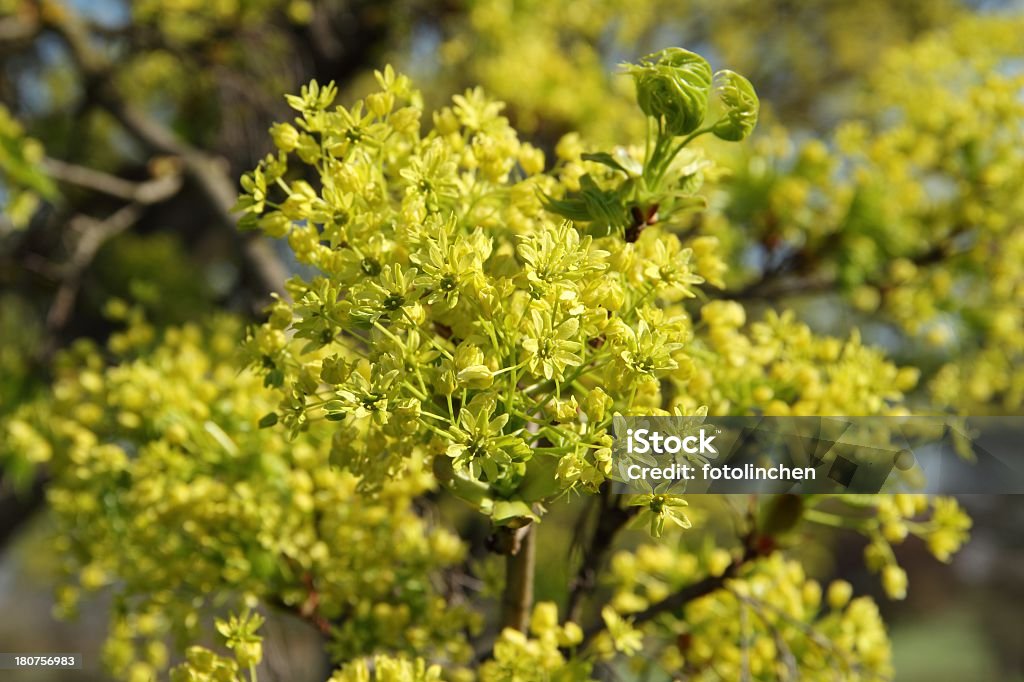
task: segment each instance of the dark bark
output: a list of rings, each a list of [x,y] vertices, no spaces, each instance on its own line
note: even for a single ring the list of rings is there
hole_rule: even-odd
[[[639,511],[639,507],[630,507],[624,508],[620,506],[618,497],[611,494],[610,485],[607,481],[602,488],[600,499],[597,524],[589,543],[584,548],[580,566],[571,584],[565,619],[569,621],[579,622],[584,598],[596,588],[597,577],[608,556],[618,534]]]
[[[45,480],[40,476],[35,479],[26,491],[17,491],[8,489],[4,481],[0,478],[0,552],[7,547],[10,541],[17,535],[42,507],[45,497]]]

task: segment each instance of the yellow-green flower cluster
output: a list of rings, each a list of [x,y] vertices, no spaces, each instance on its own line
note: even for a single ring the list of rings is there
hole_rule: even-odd
[[[375,497],[362,496],[358,477],[329,464],[332,430],[325,421],[306,430],[301,441],[289,443],[282,431],[260,428],[257,422],[281,400],[279,392],[264,387],[262,377],[241,367],[237,348],[243,329],[236,320],[224,318],[205,324],[171,328],[161,335],[139,320],[112,337],[106,352],[119,360],[108,368],[101,350],[82,342],[60,357],[51,394],[20,408],[0,426],[4,460],[25,457],[45,463],[52,479],[46,495],[55,518],[55,543],[67,581],[59,590],[60,611],[72,611],[82,591],[110,590],[118,605],[104,657],[114,672],[130,680],[148,678],[168,660],[162,640],[170,633],[195,639],[203,610],[215,599],[254,599],[301,614],[327,635],[338,661],[380,650],[426,652],[452,660],[469,656],[461,633],[475,621],[468,613],[444,603],[430,576],[462,559],[462,541],[414,513],[411,500],[435,487],[433,474],[423,468],[423,457],[410,454],[402,477],[377,482]]]
[[[884,588],[890,598],[901,599],[905,596],[907,588],[907,575],[896,563],[891,546],[903,542],[909,534],[923,539],[931,553],[940,561],[948,562],[967,540],[972,522],[954,498],[944,497],[927,498],[925,495],[902,495],[878,496],[876,506],[876,519],[867,523],[861,530],[872,540],[864,552],[868,567],[881,573]],[[855,504],[864,504],[866,500],[860,499]],[[925,516],[930,507],[931,514]]]
[[[904,47],[888,51],[868,73],[859,97],[832,139],[795,143],[783,130],[758,140],[732,162],[719,158],[720,165],[735,168],[702,228],[720,239],[734,258],[758,263],[754,277],[726,278],[730,286],[745,286],[745,294],[770,300],[831,289],[844,293],[852,317],[861,316],[900,328],[904,347],[929,357],[926,366],[939,368],[923,381],[936,408],[1013,415],[1024,407],[1024,377],[1020,371],[1024,348],[1024,257],[1024,204],[1017,189],[1024,174],[1024,154],[1019,143],[1024,79],[1015,66],[1024,55],[1017,37],[1024,26],[1020,16],[966,18]]]
[[[294,24],[306,24],[312,17],[314,4],[306,0],[221,0],[212,3],[200,2],[193,0],[143,0],[132,4],[131,9],[135,22],[158,30],[169,44],[175,46],[191,46],[208,39],[219,32],[240,30],[260,25],[268,14],[281,12]]]
[[[344,666],[332,675],[328,682],[443,682],[442,671],[439,665],[428,665],[421,659],[412,660],[405,658],[380,655],[373,658],[372,667],[363,658]]]
[[[609,462],[609,425],[613,411],[631,409],[636,393],[680,367],[691,325],[682,307],[668,317],[657,305],[692,298],[704,272],[716,279],[721,271],[713,239],[686,246],[670,233],[651,227],[634,244],[612,237],[596,240],[545,212],[538,193],[558,191],[559,177],[542,173],[537,150],[519,142],[498,104],[474,89],[434,115],[434,128],[421,135],[419,98],[408,80],[389,70],[378,74],[380,91],[348,108],[334,105],[335,89],[312,84],[290,102],[300,117],[272,129],[279,150],[243,180],[243,224],[286,238],[299,260],[319,269],[317,277],[288,283],[293,303],[275,303],[267,323],[252,332],[246,348],[270,385],[282,386],[289,395],[276,414],[295,434],[319,420],[335,421],[334,460],[364,475],[364,483],[400,470],[414,452],[449,458],[448,486],[489,515],[509,513],[509,503],[529,517],[529,505],[581,483],[593,489],[604,479]],[[299,352],[287,341],[290,335],[308,341]],[[614,388],[617,400],[594,390],[597,385]],[[303,178],[314,173],[317,187]]]
[[[530,621],[528,634],[508,627],[503,630],[494,646],[493,660],[486,661],[479,669],[479,682],[583,682],[590,679],[590,663],[565,656],[565,651],[581,643],[583,634],[579,626],[572,622],[559,625],[557,606],[551,602],[542,602],[535,605]]]
[[[228,620],[216,620],[216,630],[225,641],[225,646],[232,651],[233,657],[221,656],[203,647],[191,646],[186,651],[184,663],[174,668],[169,675],[172,682],[256,682],[256,668],[263,658],[262,637],[257,632],[264,622],[264,617],[246,610],[240,615],[231,615]],[[129,673],[128,679],[134,681],[133,673]],[[139,676],[139,680],[152,678]]]
[[[890,599],[902,599],[906,597],[908,586],[907,574],[898,564],[892,546],[902,544],[910,535],[923,540],[931,553],[940,561],[948,562],[967,540],[972,521],[952,497],[931,497],[920,494],[894,494],[890,495],[853,495],[819,498],[802,514],[806,521],[830,527],[851,529],[864,535],[870,542],[865,549],[865,563],[870,570],[880,575],[883,588]]]
[[[867,596],[851,600],[852,588],[844,580],[831,583],[825,591],[820,583],[807,577],[801,565],[777,553],[747,565],[736,577],[726,579],[722,588],[689,603],[680,613],[667,613],[651,625],[643,626],[647,656],[631,659],[637,674],[656,672],[698,680],[741,679],[769,680],[784,679],[830,680],[839,677],[850,680],[884,680],[892,675],[888,639],[876,605]],[[611,577],[616,591],[612,604],[627,622],[629,616],[668,596],[671,592],[708,576],[720,576],[731,559],[722,548],[697,555],[665,545],[643,545],[633,553],[621,552],[614,557]],[[611,640],[597,643],[611,653]]]
[[[725,268],[714,236],[679,239],[651,213],[629,230],[595,238],[589,233],[598,219],[588,203],[588,226],[557,221],[550,213],[600,198],[610,213],[630,214],[619,200],[632,196],[634,217],[665,181],[689,183],[708,165],[698,154],[669,152],[670,138],[659,133],[642,164],[626,154],[582,154],[583,144],[568,137],[559,144],[559,163],[547,174],[530,160],[536,151],[520,142],[496,103],[475,89],[433,115],[433,128],[420,132],[421,99],[408,79],[388,69],[376,75],[380,90],[348,108],[335,104],[336,88],[313,83],[288,100],[299,116],[271,129],[278,150],[243,179],[243,225],[286,239],[300,261],[318,269],[318,275],[289,282],[290,302],[278,301],[265,324],[251,331],[247,351],[268,385],[281,386],[288,396],[266,422],[282,421],[295,434],[322,420],[336,423],[332,460],[363,476],[364,487],[402,470],[407,460],[426,453],[445,486],[500,524],[534,517],[533,507],[573,488],[595,489],[610,473],[610,423],[612,414],[678,408],[689,414],[710,407],[711,413],[876,414],[891,411],[916,378],[858,342],[816,337],[790,315],[772,316],[746,330],[744,309],[737,303],[709,303],[695,327],[692,301],[705,281],[721,284]],[[572,166],[590,166],[583,176],[565,172]],[[565,183],[579,179],[580,198]],[[540,193],[571,199],[541,201]],[[297,350],[290,336],[306,342]]]
[[[974,344],[985,350],[998,345],[1010,363],[1024,350],[1020,313],[1024,287],[1020,264],[1024,206],[1017,188],[1024,175],[1024,154],[1017,143],[1024,105],[1019,97],[1024,78],[1013,66],[1024,54],[1016,37],[1024,20],[968,19],[907,49],[891,53],[873,76],[864,107],[872,112],[884,105],[887,118],[894,109],[900,113],[894,124],[885,125],[883,117],[845,132],[846,152],[865,163],[864,173],[887,178],[887,189],[879,192],[882,203],[900,205],[891,212],[900,236],[889,251],[880,238],[874,248],[890,256],[876,280],[882,311],[941,349],[959,345],[960,355],[969,354]],[[1021,391],[1005,385],[975,392],[977,404],[1004,396],[1003,409],[1020,409]]]
[[[746,326],[745,308],[735,301],[717,301],[706,304],[701,311],[701,319],[706,325],[699,349],[692,352],[695,362],[676,402],[681,408],[693,410],[700,405],[708,405],[712,414],[744,414],[757,411],[770,416],[863,415],[905,415],[904,395],[916,385],[919,372],[914,368],[897,368],[877,349],[863,344],[856,330],[847,340],[816,335],[789,310],[781,314],[768,310],[763,319]]]
[[[805,119],[817,98],[833,89],[840,90],[862,71],[867,56],[887,47],[903,44],[919,32],[947,24],[961,12],[957,0],[909,0],[897,4],[875,0],[853,7],[821,0],[808,0],[795,7],[783,2],[723,3],[712,0],[587,0],[571,3],[528,1],[510,4],[501,0],[475,0],[466,14],[450,24],[439,53],[444,67],[438,80],[448,88],[479,83],[508,103],[525,133],[577,130],[602,143],[621,143],[623,132],[636,140],[644,134],[630,101],[634,91],[628,78],[610,78],[606,64],[622,55],[632,59],[660,46],[656,43],[667,34],[701,42],[761,87],[772,90],[774,106]]]
[[[170,682],[251,682],[251,677],[239,667],[239,663],[234,657],[222,656],[210,650],[200,646],[190,646],[185,653],[185,662],[173,668],[170,673]],[[153,679],[151,675],[140,679]]]
[[[1011,304],[1021,292],[1014,212],[1003,222],[986,206],[962,207],[963,186],[933,214],[931,170],[960,174],[972,163],[990,201],[1009,203],[1016,151],[960,114],[947,97],[934,122],[907,100],[908,122],[870,118],[844,127],[834,147],[770,137],[734,165],[732,179],[688,142],[699,132],[734,141],[749,136],[758,114],[758,99],[748,81],[727,70],[713,79],[710,65],[693,53],[670,48],[632,69],[647,124],[647,144],[596,152],[576,133],[562,137],[551,160],[515,132],[499,103],[475,87],[427,117],[420,92],[390,68],[376,74],[377,90],[349,107],[337,105],[338,89],[313,83],[286,100],[297,115],[269,130],[277,150],[242,179],[242,226],[285,241],[310,276],[294,278],[238,348],[240,324],[228,319],[160,331],[120,304],[112,308],[131,323],[102,350],[82,342],[60,357],[53,391],[1,423],[5,459],[50,467],[58,549],[66,556],[60,608],[71,611],[80,591],[111,590],[118,604],[104,657],[117,675],[135,682],[167,666],[169,633],[196,641],[206,607],[216,597],[291,609],[329,637],[339,681],[404,680],[470,679],[468,634],[478,628],[480,615],[447,603],[433,577],[463,559],[462,541],[414,512],[412,501],[440,486],[503,527],[539,523],[549,503],[571,492],[595,492],[611,474],[611,421],[615,414],[899,415],[918,370],[897,367],[853,332],[845,339],[817,335],[791,312],[768,312],[749,322],[746,307],[711,289],[746,283],[726,261],[753,254],[763,275],[832,276],[861,308],[881,309],[912,333],[934,329],[936,315],[957,316],[990,342],[969,379],[977,400],[1020,396],[1017,374],[999,375],[1019,353],[1020,321]],[[576,622],[560,623],[553,603],[537,604],[527,633],[506,628],[477,672],[481,681],[588,680],[595,658],[629,657],[631,664],[693,679],[743,678],[878,679],[890,676],[888,643],[875,606],[840,581],[824,589],[775,549],[801,521],[856,530],[870,538],[867,561],[893,599],[908,588],[891,546],[914,534],[943,562],[964,543],[970,522],[953,500],[881,496],[801,501],[783,528],[764,523],[755,561],[709,546],[696,555],[662,544],[615,555],[613,599],[600,613],[604,631],[587,642]],[[262,651],[258,620],[247,613],[217,625],[233,655],[190,648],[175,680],[251,680]],[[654,535],[703,520],[678,496],[648,495],[629,500],[638,521]],[[1016,110],[1006,75],[995,74],[965,98],[1000,127]],[[979,296],[994,306],[971,318],[957,295],[983,275],[982,257],[997,235],[1008,240]],[[679,589],[710,578],[722,579],[707,595],[651,620],[637,615]],[[968,264],[946,279],[925,262],[937,234]],[[952,123],[974,131],[949,149],[925,140]],[[933,381],[937,394],[957,399],[963,377],[948,367]],[[472,21],[495,21],[494,6],[477,3]],[[698,222],[688,214],[704,206],[703,182],[712,211]],[[656,660],[636,655],[656,640]],[[819,272],[804,262],[822,255]],[[790,270],[773,268],[791,254]]]

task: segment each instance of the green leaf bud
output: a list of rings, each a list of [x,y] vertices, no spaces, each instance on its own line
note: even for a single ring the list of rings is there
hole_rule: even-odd
[[[667,48],[643,58],[639,65],[628,65],[627,70],[633,76],[637,90],[638,104],[645,114],[656,119],[664,118],[667,132],[676,136],[689,134],[700,126],[706,114],[712,81],[712,72],[709,63],[701,56],[681,48]]]
[[[715,73],[716,91],[725,108],[725,113],[712,129],[714,135],[726,141],[739,141],[749,136],[756,125],[759,111],[759,100],[751,83],[744,77],[730,70],[723,70]]]

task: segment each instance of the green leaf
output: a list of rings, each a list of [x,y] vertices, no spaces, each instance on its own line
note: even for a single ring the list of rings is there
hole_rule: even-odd
[[[701,196],[688,194],[681,192],[670,192],[665,195],[665,199],[669,199],[671,201],[662,200],[663,214],[666,220],[669,216],[673,216],[690,211],[700,211],[707,208],[707,201],[705,197]]]
[[[505,525],[514,520],[527,518],[537,522],[540,521],[539,517],[533,512],[529,504],[522,500],[495,500],[491,514],[492,520],[499,525]]]
[[[545,209],[550,212],[576,222],[589,222],[591,218],[589,211],[585,202],[580,198],[576,197],[572,197],[561,199],[556,199],[544,193],[541,198],[542,203]]]
[[[527,466],[525,475],[516,493],[518,497],[527,502],[532,502],[544,500],[559,494],[562,489],[561,484],[556,477],[557,470],[560,457],[553,455],[539,453],[530,460]]]
[[[580,178],[581,196],[586,205],[592,221],[615,228],[623,228],[629,224],[629,216],[621,197],[617,191],[601,189],[590,175],[586,174]]]
[[[628,175],[628,171],[610,154],[606,152],[597,152],[595,153],[585,153],[581,155],[581,159],[599,163],[615,170],[620,171]]]

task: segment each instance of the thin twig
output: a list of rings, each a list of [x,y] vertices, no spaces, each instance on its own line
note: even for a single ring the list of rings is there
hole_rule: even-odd
[[[107,241],[131,228],[141,217],[146,207],[167,200],[178,192],[183,182],[179,174],[170,171],[147,182],[135,183],[102,172],[48,158],[44,164],[46,171],[60,180],[133,201],[102,220],[80,215],[72,218],[70,225],[72,234],[76,236],[70,257],[58,269],[60,284],[47,316],[47,327],[52,333],[60,330],[68,321],[78,293],[83,275],[100,249]],[[49,346],[43,350],[45,355],[53,350]]]
[[[144,182],[134,182],[94,169],[47,157],[41,164],[45,173],[56,180],[125,200],[142,204],[158,203],[167,199],[176,194],[182,184],[180,175],[174,172],[167,172]]]
[[[79,235],[71,256],[61,268],[61,281],[48,313],[46,323],[49,331],[57,331],[64,327],[70,317],[80,286],[83,274],[103,244],[115,236],[125,231],[137,222],[143,211],[142,204],[130,204],[119,209],[106,219],[101,221],[85,216],[79,216],[71,220],[72,231]],[[47,355],[50,349],[46,349]]]
[[[779,630],[773,623],[770,627],[776,647],[779,652],[781,660],[785,667],[787,681],[800,679],[800,674],[796,659],[791,649]]]

